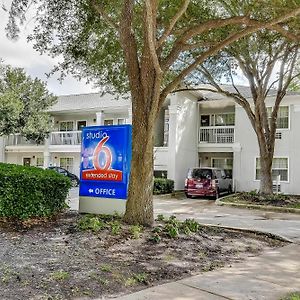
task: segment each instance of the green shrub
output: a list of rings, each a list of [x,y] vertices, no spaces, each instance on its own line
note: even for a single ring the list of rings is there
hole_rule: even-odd
[[[159,178],[154,178],[154,183],[153,194],[157,195],[161,194],[165,194],[172,193],[174,190],[174,181],[169,179]]]
[[[0,217],[4,217],[10,219],[18,219],[23,220],[35,217],[48,217],[65,209],[67,205],[65,201],[71,186],[70,180],[66,177],[57,173],[52,170],[44,170],[40,168],[0,163]]]

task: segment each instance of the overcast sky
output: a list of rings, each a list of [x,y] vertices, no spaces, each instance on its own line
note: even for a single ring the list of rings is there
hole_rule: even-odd
[[[5,33],[5,28],[8,17],[6,13],[0,8],[0,59],[2,58],[5,64],[9,64],[16,67],[21,67],[25,69],[27,73],[33,77],[37,77],[46,82],[50,91],[57,95],[74,94],[82,93],[97,92],[97,89],[93,89],[91,85],[87,85],[84,81],[78,81],[70,76],[68,77],[60,84],[56,77],[54,76],[49,79],[46,78],[45,73],[49,72],[55,64],[55,60],[45,55],[42,56],[34,50],[31,44],[26,42],[26,35],[31,30],[27,28],[22,28],[22,34],[19,40],[15,42],[8,40]],[[10,2],[9,0],[0,0],[1,6]]]

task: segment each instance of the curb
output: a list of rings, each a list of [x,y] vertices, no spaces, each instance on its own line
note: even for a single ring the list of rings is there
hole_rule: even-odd
[[[223,197],[222,198],[222,199],[215,200],[217,201],[215,203],[220,206],[228,206],[240,208],[249,209],[254,209],[266,211],[270,211],[282,213],[291,213],[300,214],[300,209],[294,208],[288,208],[271,206],[267,206],[250,204],[245,204],[229,202],[224,202],[221,200],[227,198],[231,197],[231,195]]]
[[[173,192],[168,194],[154,195],[153,196],[153,197],[158,198],[164,199],[165,198],[175,198],[177,196],[182,196],[184,195],[184,191],[175,191]]]
[[[207,227],[211,227],[227,229],[239,232],[243,232],[252,233],[257,235],[266,236],[270,238],[275,239],[280,241],[289,243],[294,244],[294,241],[291,240],[283,236],[264,231],[260,231],[255,229],[251,229],[235,227],[219,225],[204,223],[198,223],[202,226]]]

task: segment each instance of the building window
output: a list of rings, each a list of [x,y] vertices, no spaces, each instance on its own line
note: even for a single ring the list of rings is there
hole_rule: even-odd
[[[61,121],[60,124],[60,131],[73,131],[73,121]]]
[[[227,176],[232,176],[233,163],[233,159],[231,158],[212,158],[212,167],[217,168],[224,169]]]
[[[73,172],[73,158],[67,157],[63,157],[65,158],[60,158],[60,167],[61,167],[71,172]]]
[[[213,120],[214,126],[234,126],[235,124],[235,114],[233,113],[226,113],[224,114],[216,114],[212,116]]]
[[[235,124],[235,113],[222,113],[218,114],[206,115],[201,115],[200,120],[201,125],[202,127],[215,126],[234,126]]]
[[[105,119],[104,121],[104,125],[107,126],[113,125],[114,124],[113,119]]]
[[[279,129],[288,129],[289,127],[289,107],[287,106],[281,106],[278,111],[277,118],[277,124],[276,128]],[[267,107],[267,112],[269,121],[270,121],[273,108],[271,107]]]
[[[169,138],[169,110],[165,110],[164,121],[164,137],[163,146],[168,146]]]
[[[118,121],[118,125],[122,125],[125,124],[125,119],[123,118],[119,118]]]
[[[77,121],[77,129],[78,131],[82,131],[83,128],[86,127],[87,123],[86,121]]]
[[[39,167],[43,167],[44,165],[44,158],[42,157],[37,157],[36,160],[36,166]]]
[[[277,180],[277,176],[280,175],[280,181],[288,181],[288,158],[273,158],[272,169],[272,180],[276,181]],[[256,158],[256,180],[260,180],[260,173],[261,169],[260,158]]]
[[[154,177],[157,178],[167,178],[167,172],[166,170],[162,171],[160,171],[154,170]]]

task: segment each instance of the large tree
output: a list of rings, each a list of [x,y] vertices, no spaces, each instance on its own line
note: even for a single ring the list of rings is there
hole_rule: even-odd
[[[18,19],[24,22],[29,3],[36,4],[35,28],[29,39],[34,42],[34,47],[39,51],[54,56],[62,56],[63,60],[58,67],[64,72],[70,72],[81,77],[86,77],[107,88],[121,92],[130,91],[132,100],[133,120],[133,137],[131,173],[125,219],[128,223],[153,224],[153,203],[152,198],[153,176],[153,141],[154,123],[167,96],[171,92],[198,66],[211,56],[238,39],[253,33],[262,28],[274,29],[284,35],[288,35],[288,22],[300,13],[300,4],[296,1],[264,0],[265,1],[221,0],[171,0],[117,0],[113,1],[81,0],[38,0],[28,1],[13,0],[10,10],[10,17],[7,29],[10,37],[15,38],[18,33]],[[193,57],[189,65],[181,64],[179,59],[187,52]],[[233,5],[241,9],[234,15],[229,8]]]
[[[45,111],[56,102],[56,97],[49,93],[44,83],[38,79],[33,79],[28,76],[23,69],[18,68],[14,68],[8,65],[0,64],[0,135],[7,135],[16,133],[20,133],[24,137],[37,143],[44,141],[45,137],[50,133],[51,123],[50,115]]]

